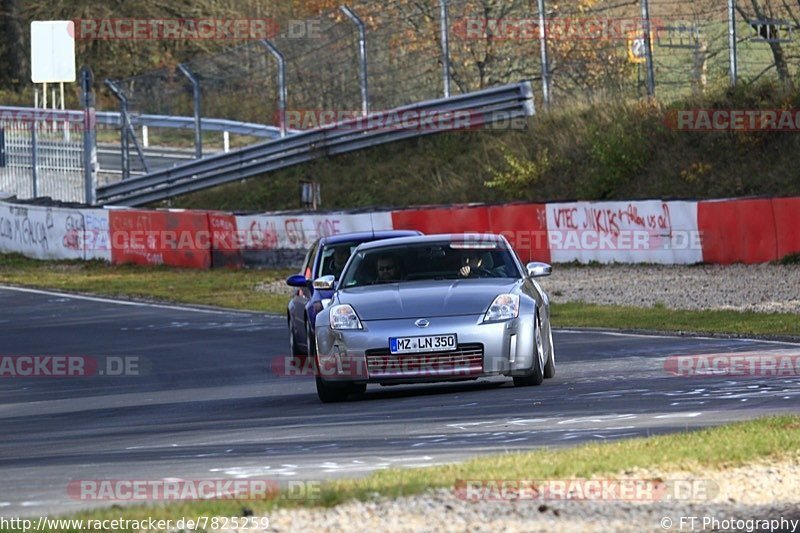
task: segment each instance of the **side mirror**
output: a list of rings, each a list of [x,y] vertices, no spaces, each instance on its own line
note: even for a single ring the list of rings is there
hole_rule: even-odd
[[[302,287],[304,288],[308,286],[308,280],[301,274],[291,275],[286,281],[286,284],[293,287]]]
[[[326,275],[321,277],[314,280],[313,285],[314,289],[323,290],[333,290],[335,286],[335,276],[331,275]]]
[[[552,271],[552,267],[550,264],[539,262],[530,262],[526,266],[528,277],[532,278],[545,277],[550,275]]]

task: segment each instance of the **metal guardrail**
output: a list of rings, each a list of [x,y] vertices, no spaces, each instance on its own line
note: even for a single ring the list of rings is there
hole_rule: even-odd
[[[5,106],[0,106],[0,118],[6,117],[10,120],[22,122],[41,121],[49,121],[77,123],[82,123],[84,119],[84,112],[79,110],[55,110],[36,108]],[[280,128],[261,124],[213,118],[201,118],[201,129],[205,131],[228,132],[232,134],[268,138],[278,138],[280,134]],[[130,113],[130,117],[133,127],[146,126],[154,128],[194,129],[195,124],[194,117],[146,114],[136,114]],[[95,115],[96,124],[120,127],[122,123],[121,114],[117,112],[98,111]]]
[[[519,83],[414,104],[371,115],[293,134],[289,136],[201,159],[136,178],[97,188],[98,203],[137,206],[255,176],[322,157],[349,152],[390,142],[458,129],[405,127],[403,117],[411,114],[418,117],[459,113],[467,118],[466,129],[476,129],[499,122],[531,116],[535,113],[532,86],[527,80]]]
[[[225,119],[201,118],[201,130],[206,131],[228,132],[234,134],[270,138],[280,138],[280,128],[256,123],[234,121]],[[145,126],[159,128],[194,129],[194,117],[160,115],[139,115],[131,114],[131,121],[133,126]],[[114,112],[97,112],[99,123],[101,114],[112,115],[117,124],[121,124],[120,113]]]

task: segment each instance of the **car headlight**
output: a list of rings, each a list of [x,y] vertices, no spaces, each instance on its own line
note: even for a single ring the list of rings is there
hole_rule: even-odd
[[[330,304],[332,300],[331,298],[322,298],[321,301],[322,308],[325,309],[330,306]]]
[[[347,304],[341,304],[332,307],[330,311],[330,320],[331,328],[335,330],[343,330],[362,329],[361,323],[353,308]]]
[[[506,320],[516,318],[519,313],[519,295],[511,294],[501,294],[495,298],[484,316],[483,322],[489,322]]]

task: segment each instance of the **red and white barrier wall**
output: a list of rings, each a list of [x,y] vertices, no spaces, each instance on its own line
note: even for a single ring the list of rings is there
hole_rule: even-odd
[[[348,232],[393,229],[416,229],[426,233],[499,233],[506,237],[524,261],[571,262],[691,264],[696,263],[757,263],[775,260],[800,251],[800,198],[778,198],[699,201],[666,201],[656,200],[617,202],[522,203],[496,206],[476,205],[418,208],[370,213],[295,214],[277,213],[242,215],[211,211],[116,209],[71,209],[0,202],[0,252],[16,252],[38,259],[100,259],[114,263],[163,264],[193,268],[297,265],[317,237]]]
[[[703,236],[703,258],[704,262],[726,264],[738,262],[747,263],[759,263],[779,259],[789,254],[800,252],[800,198],[779,198],[775,199],[748,199],[698,202],[698,228]]]
[[[88,260],[93,259],[112,260],[108,245],[108,211],[101,209],[75,209],[18,204],[0,202],[0,252],[16,252],[32,258],[43,259],[77,259]]]

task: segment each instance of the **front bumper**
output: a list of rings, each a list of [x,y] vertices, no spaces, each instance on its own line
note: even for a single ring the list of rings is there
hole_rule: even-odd
[[[319,360],[318,374],[323,380],[369,383],[423,382],[461,380],[494,375],[524,375],[532,368],[535,345],[533,316],[525,315],[504,322],[482,323],[483,314],[430,318],[430,326],[420,329],[413,324],[416,318],[372,321],[362,321],[363,330],[332,330],[328,324],[318,325],[317,336]],[[421,354],[393,355],[389,353],[389,337],[452,334],[457,334],[458,350],[453,352],[436,352]]]

